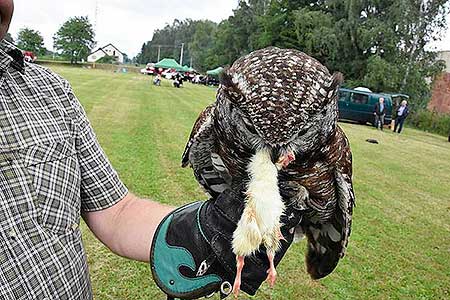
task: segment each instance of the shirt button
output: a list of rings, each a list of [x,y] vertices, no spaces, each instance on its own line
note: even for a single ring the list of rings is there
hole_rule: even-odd
[[[18,237],[17,236],[16,232],[12,229],[8,231],[8,233],[9,237],[14,238]]]
[[[77,223],[73,223],[75,224],[72,224],[71,229],[73,230],[77,230],[79,225]]]

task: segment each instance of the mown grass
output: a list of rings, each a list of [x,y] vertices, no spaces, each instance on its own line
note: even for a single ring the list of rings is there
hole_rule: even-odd
[[[304,243],[294,244],[278,268],[279,278],[273,291],[264,284],[254,299],[450,299],[450,143],[443,137],[406,128],[400,136],[389,131],[379,132],[372,127],[341,123],[350,140],[354,157],[354,182],[357,204],[354,214],[353,231],[347,254],[334,273],[320,281],[313,281],[307,276],[304,265]],[[160,87],[151,86],[149,77],[132,74],[116,74],[104,71],[55,67],[54,70],[69,80],[86,110],[100,142],[112,163],[129,189],[138,195],[176,206],[205,197],[195,181],[190,170],[180,169],[180,157],[194,121],[201,110],[214,99],[215,89],[187,84],[183,89],[173,89],[167,81]],[[95,239],[84,225],[83,230],[84,241],[87,251],[95,299],[166,299],[152,281],[148,265],[117,257]],[[380,144],[365,143],[366,138],[376,138]]]

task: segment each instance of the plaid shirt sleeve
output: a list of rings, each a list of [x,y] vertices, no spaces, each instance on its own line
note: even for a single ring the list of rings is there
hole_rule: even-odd
[[[80,167],[81,179],[81,209],[86,212],[102,210],[111,207],[125,197],[128,191],[124,184],[121,181],[117,173],[113,168],[106,155],[98,142],[84,110],[79,101],[76,97],[70,85],[66,80],[62,79],[70,104],[70,108],[72,113],[75,124],[77,126],[76,147]]]

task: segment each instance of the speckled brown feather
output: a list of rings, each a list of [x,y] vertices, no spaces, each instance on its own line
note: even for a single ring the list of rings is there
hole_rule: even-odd
[[[208,130],[204,131],[205,116],[201,115],[195,126],[183,158],[189,160],[198,180],[202,172],[209,172],[212,165],[217,176],[231,189],[244,193],[249,176],[247,169],[250,159],[258,149],[269,148],[275,161],[283,151],[289,148],[295,152],[296,160],[279,173],[280,192],[287,203],[299,208],[299,213],[303,214],[302,222],[297,226],[297,230],[303,232],[308,237],[307,268],[313,278],[320,278],[330,273],[336,266],[340,258],[344,255],[350,233],[352,210],[355,202],[352,185],[352,164],[350,146],[346,137],[337,124],[337,93],[343,77],[339,72],[331,75],[327,69],[316,60],[299,51],[269,47],[252,53],[237,60],[222,78],[214,109],[210,109],[207,114],[212,120],[208,125]],[[307,197],[303,196],[306,187]],[[202,155],[191,155],[195,152]]]

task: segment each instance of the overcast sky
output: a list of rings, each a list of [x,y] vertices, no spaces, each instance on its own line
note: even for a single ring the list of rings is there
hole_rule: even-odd
[[[218,22],[229,17],[232,13],[232,9],[237,8],[238,0],[222,0],[218,1],[204,0],[92,0],[14,0],[15,10],[10,32],[16,40],[19,29],[27,27],[40,31],[44,37],[46,48],[53,50],[53,35],[68,18],[75,16],[88,16],[93,24],[95,20],[95,13],[96,1],[98,5],[98,9],[96,25],[96,36],[97,46],[104,46],[109,43],[113,44],[121,51],[132,57],[138,54],[143,43],[152,39],[153,30],[164,27],[166,23],[172,23],[175,18],[182,19],[190,18],[195,20],[200,19],[207,19]]]
[[[96,34],[97,46],[103,46],[109,43],[114,44],[118,49],[132,57],[138,54],[143,42],[151,40],[154,29],[161,28],[167,23],[171,23],[175,18],[182,19],[207,19],[217,22],[227,18],[232,14],[232,9],[237,7],[238,0],[222,0],[218,1],[202,0],[90,0],[15,0],[15,12],[11,26],[10,32],[16,40],[19,28],[28,27],[40,31],[44,37],[46,48],[53,49],[53,35],[58,29],[69,17],[78,16],[89,16],[92,23],[96,22]],[[450,50],[450,30],[447,30],[442,41],[432,46],[438,50]],[[98,3],[97,19],[95,18],[96,2]],[[450,24],[450,14],[447,22]]]

